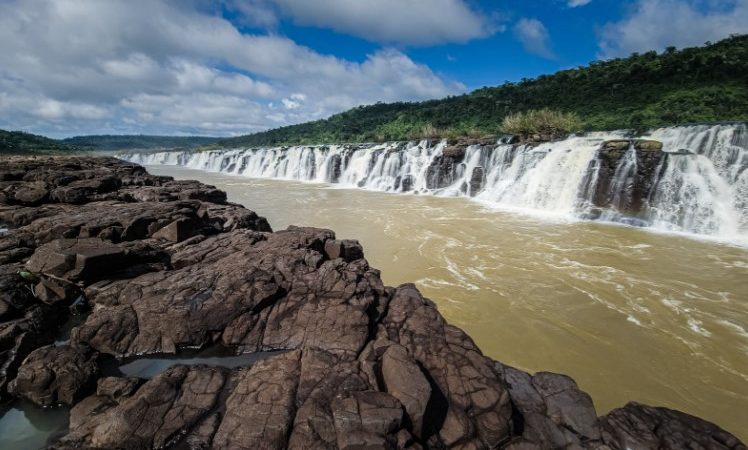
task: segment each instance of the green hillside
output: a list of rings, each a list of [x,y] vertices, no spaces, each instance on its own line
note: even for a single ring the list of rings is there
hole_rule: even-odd
[[[217,145],[234,146],[252,146],[276,144],[299,144],[399,140],[420,137],[426,129],[444,136],[498,133],[502,118],[511,113],[544,108],[578,114],[584,130],[642,129],[679,124],[726,121],[748,121],[748,35],[740,35],[700,47],[678,50],[671,48],[660,54],[653,51],[624,58],[594,62],[587,66],[563,71],[529,80],[476,90],[469,94],[424,102],[379,104],[358,107],[325,119],[219,141]]]
[[[211,144],[219,140],[219,138],[190,136],[160,136],[138,135],[90,135],[88,136],[78,136],[62,140],[63,143],[86,149],[95,150],[120,150],[143,149],[192,148]]]
[[[220,138],[187,136],[158,136],[136,135],[103,135],[81,136],[58,140],[20,131],[10,131],[0,130],[0,153],[26,154],[33,153],[43,154],[50,153],[80,151],[110,151],[141,149],[192,149],[214,143]]]
[[[0,153],[24,154],[68,152],[76,150],[73,146],[68,145],[60,141],[37,135],[18,131],[10,131],[0,130]]]

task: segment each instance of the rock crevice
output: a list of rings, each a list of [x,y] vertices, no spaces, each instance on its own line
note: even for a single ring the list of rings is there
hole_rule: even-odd
[[[72,405],[69,432],[50,446],[57,449],[88,448],[343,449],[366,448],[412,449],[577,448],[600,449],[675,449],[696,443],[703,448],[746,449],[735,437],[708,422],[671,410],[631,404],[599,418],[591,400],[568,376],[547,373],[529,374],[485,357],[467,334],[446,322],[433,302],[423,297],[415,286],[384,287],[378,270],[371,268],[358,241],[338,240],[331,230],[297,227],[273,232],[264,217],[227,201],[224,192],[197,182],[150,176],[143,168],[110,158],[4,158],[0,175],[0,222],[10,229],[0,240],[0,377],[0,399],[24,398],[46,406],[61,403]],[[227,368],[179,364],[148,380],[103,375],[101,358],[134,358],[146,354],[179,354],[183,349],[218,346],[240,353],[287,350],[246,367]],[[49,347],[66,317],[83,313],[84,317],[64,344]],[[460,157],[459,148],[446,151],[444,158]]]

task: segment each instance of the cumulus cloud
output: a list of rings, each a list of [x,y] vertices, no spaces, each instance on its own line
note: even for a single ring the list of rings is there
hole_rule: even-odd
[[[707,41],[717,41],[732,34],[748,32],[748,0],[721,0],[715,1],[693,0],[638,0],[630,14],[621,21],[605,25],[601,32],[599,46],[599,56],[606,59],[652,50],[662,50],[668,46],[684,47],[700,45]]]
[[[86,132],[121,132],[235,134],[319,118],[359,104],[403,99],[414,100],[439,97],[464,91],[463,85],[446,81],[398,50],[384,49],[373,53],[360,63],[322,54],[275,34],[245,34],[224,18],[195,7],[198,2],[135,0],[9,0],[0,3],[0,128],[17,128],[59,134]],[[294,103],[289,109],[284,99]]]
[[[279,20],[277,13],[272,0],[227,0],[225,4],[229,10],[232,10],[240,14],[243,24],[253,26],[265,28],[274,28],[277,24]]]
[[[567,5],[572,8],[582,6],[589,4],[592,0],[568,0]]]
[[[339,32],[364,38],[374,42],[419,45],[427,45],[451,42],[463,42],[490,35],[499,29],[487,17],[472,9],[462,0],[387,0],[365,1],[337,0],[272,0],[281,14],[289,16],[298,24],[331,28]]]
[[[527,18],[522,18],[514,25],[514,35],[522,44],[525,50],[528,52],[547,59],[554,59],[555,55],[551,49],[549,33],[543,23],[537,19]]]

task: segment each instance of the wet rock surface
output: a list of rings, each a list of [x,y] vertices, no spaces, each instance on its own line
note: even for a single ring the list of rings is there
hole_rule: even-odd
[[[236,449],[275,448],[323,449],[346,448],[436,449],[549,448],[632,449],[687,448],[746,449],[735,437],[711,424],[679,412],[632,403],[599,418],[591,400],[569,377],[548,373],[529,374],[486,358],[463,331],[446,323],[435,306],[412,285],[385,287],[356,240],[337,240],[331,230],[293,227],[273,233],[264,218],[238,205],[228,204],[224,193],[201,183],[151,176],[141,167],[108,158],[4,158],[0,160],[0,222],[10,228],[0,242],[0,397],[16,396],[44,405],[72,404],[69,432],[49,447],[59,449],[88,448],[197,448]],[[187,349],[219,346],[241,353],[287,349],[245,367],[174,366],[147,380],[102,373],[101,357],[133,358],[144,354],[179,354]],[[91,308],[64,346],[50,346],[66,319],[80,310],[83,303]]]
[[[98,354],[85,347],[73,347],[65,345],[42,347],[32,352],[24,361],[17,373],[16,377],[10,384],[8,389],[11,394],[17,397],[26,399],[40,406],[47,407],[61,405],[71,406],[76,403],[91,391],[99,374],[99,370],[96,359]]]
[[[657,141],[637,139],[608,140],[602,144],[597,155],[597,162],[599,166],[596,183],[592,197],[592,203],[598,207],[610,209],[627,216],[636,217],[640,215],[645,211],[656,184],[659,172],[663,167],[663,162],[667,156],[662,150],[663,144]]]

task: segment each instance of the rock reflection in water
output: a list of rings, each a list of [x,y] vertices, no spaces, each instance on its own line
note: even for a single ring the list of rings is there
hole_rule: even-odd
[[[42,408],[25,401],[19,401],[0,410],[0,449],[27,450],[36,450],[44,447],[52,440],[66,434],[69,422],[69,408]],[[102,360],[102,369],[107,375],[146,378],[151,378],[175,365],[203,365],[228,368],[249,367],[258,361],[285,351],[258,352],[236,355],[229,348],[213,347],[207,349],[182,352],[178,355],[152,355],[128,359],[122,362],[106,358]]]
[[[0,449],[27,450],[35,450],[43,447],[51,440],[64,434],[68,427],[68,408],[41,408],[24,401],[19,401],[7,407],[0,409]]]

